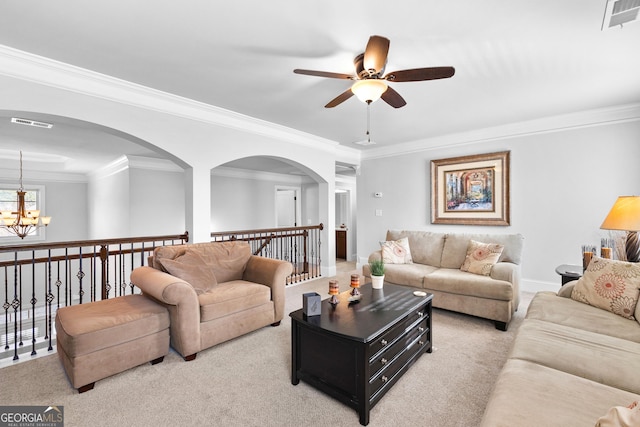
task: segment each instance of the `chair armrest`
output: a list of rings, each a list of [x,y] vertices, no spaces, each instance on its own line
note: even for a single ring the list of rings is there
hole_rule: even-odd
[[[140,288],[145,295],[167,306],[170,315],[171,325],[171,342],[173,347],[185,357],[197,353],[200,349],[200,310],[198,298],[194,288],[187,282],[169,274],[147,266],[142,266],[133,270],[130,277],[131,283]]]
[[[275,310],[274,317],[274,322],[281,321],[284,316],[284,308],[285,296],[286,278],[292,273],[293,269],[292,264],[286,261],[252,255],[249,260],[245,268],[242,279],[250,282],[262,284],[271,287],[271,298],[274,303]]]

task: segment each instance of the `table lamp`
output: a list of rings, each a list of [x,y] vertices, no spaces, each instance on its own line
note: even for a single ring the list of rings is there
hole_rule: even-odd
[[[602,224],[600,228],[610,230],[621,230],[627,232],[625,247],[627,261],[632,262],[640,262],[640,256],[638,236],[638,231],[640,231],[640,196],[619,196]]]

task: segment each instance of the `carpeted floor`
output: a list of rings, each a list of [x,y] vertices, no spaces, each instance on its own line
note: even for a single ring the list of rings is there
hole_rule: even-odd
[[[287,314],[279,327],[268,327],[199,353],[195,361],[186,363],[173,350],[159,365],[146,364],[97,382],[94,390],[79,395],[71,386],[55,353],[47,356],[0,369],[0,405],[64,405],[65,426],[171,426],[178,425],[201,426],[359,426],[356,412],[302,382],[294,387],[290,381],[290,320]],[[505,360],[516,332],[521,323],[532,295],[522,294],[523,300],[507,332],[497,331],[491,321],[436,309],[433,314],[433,340],[435,351],[420,358],[371,412],[370,426],[435,426],[439,427],[460,426],[471,427],[478,424],[496,378]],[[319,279],[287,288],[286,314],[302,306],[301,293],[315,291],[326,297],[329,277]],[[343,290],[347,290],[353,263],[339,264],[337,277]]]

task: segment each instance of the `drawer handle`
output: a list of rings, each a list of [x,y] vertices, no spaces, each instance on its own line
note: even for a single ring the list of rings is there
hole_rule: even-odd
[[[389,343],[387,341],[383,339],[381,342],[382,347],[383,346],[385,346]]]
[[[417,311],[417,315],[420,317],[423,317],[424,315],[424,313],[420,311],[418,313]]]
[[[425,328],[424,330],[424,327],[420,327],[418,328],[419,332],[424,332]]]
[[[382,364],[386,364],[388,362],[386,358],[382,358],[381,361]]]
[[[420,340],[419,343],[420,347],[421,346],[425,344],[425,342]]]
[[[386,383],[388,380],[389,379],[385,376],[382,376],[381,379],[383,383]]]

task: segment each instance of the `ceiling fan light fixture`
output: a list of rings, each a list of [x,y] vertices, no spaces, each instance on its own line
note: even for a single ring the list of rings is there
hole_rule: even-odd
[[[360,80],[354,83],[350,90],[363,102],[368,103],[374,102],[379,99],[388,87],[387,83],[383,80],[377,79],[367,79],[363,80]]]

